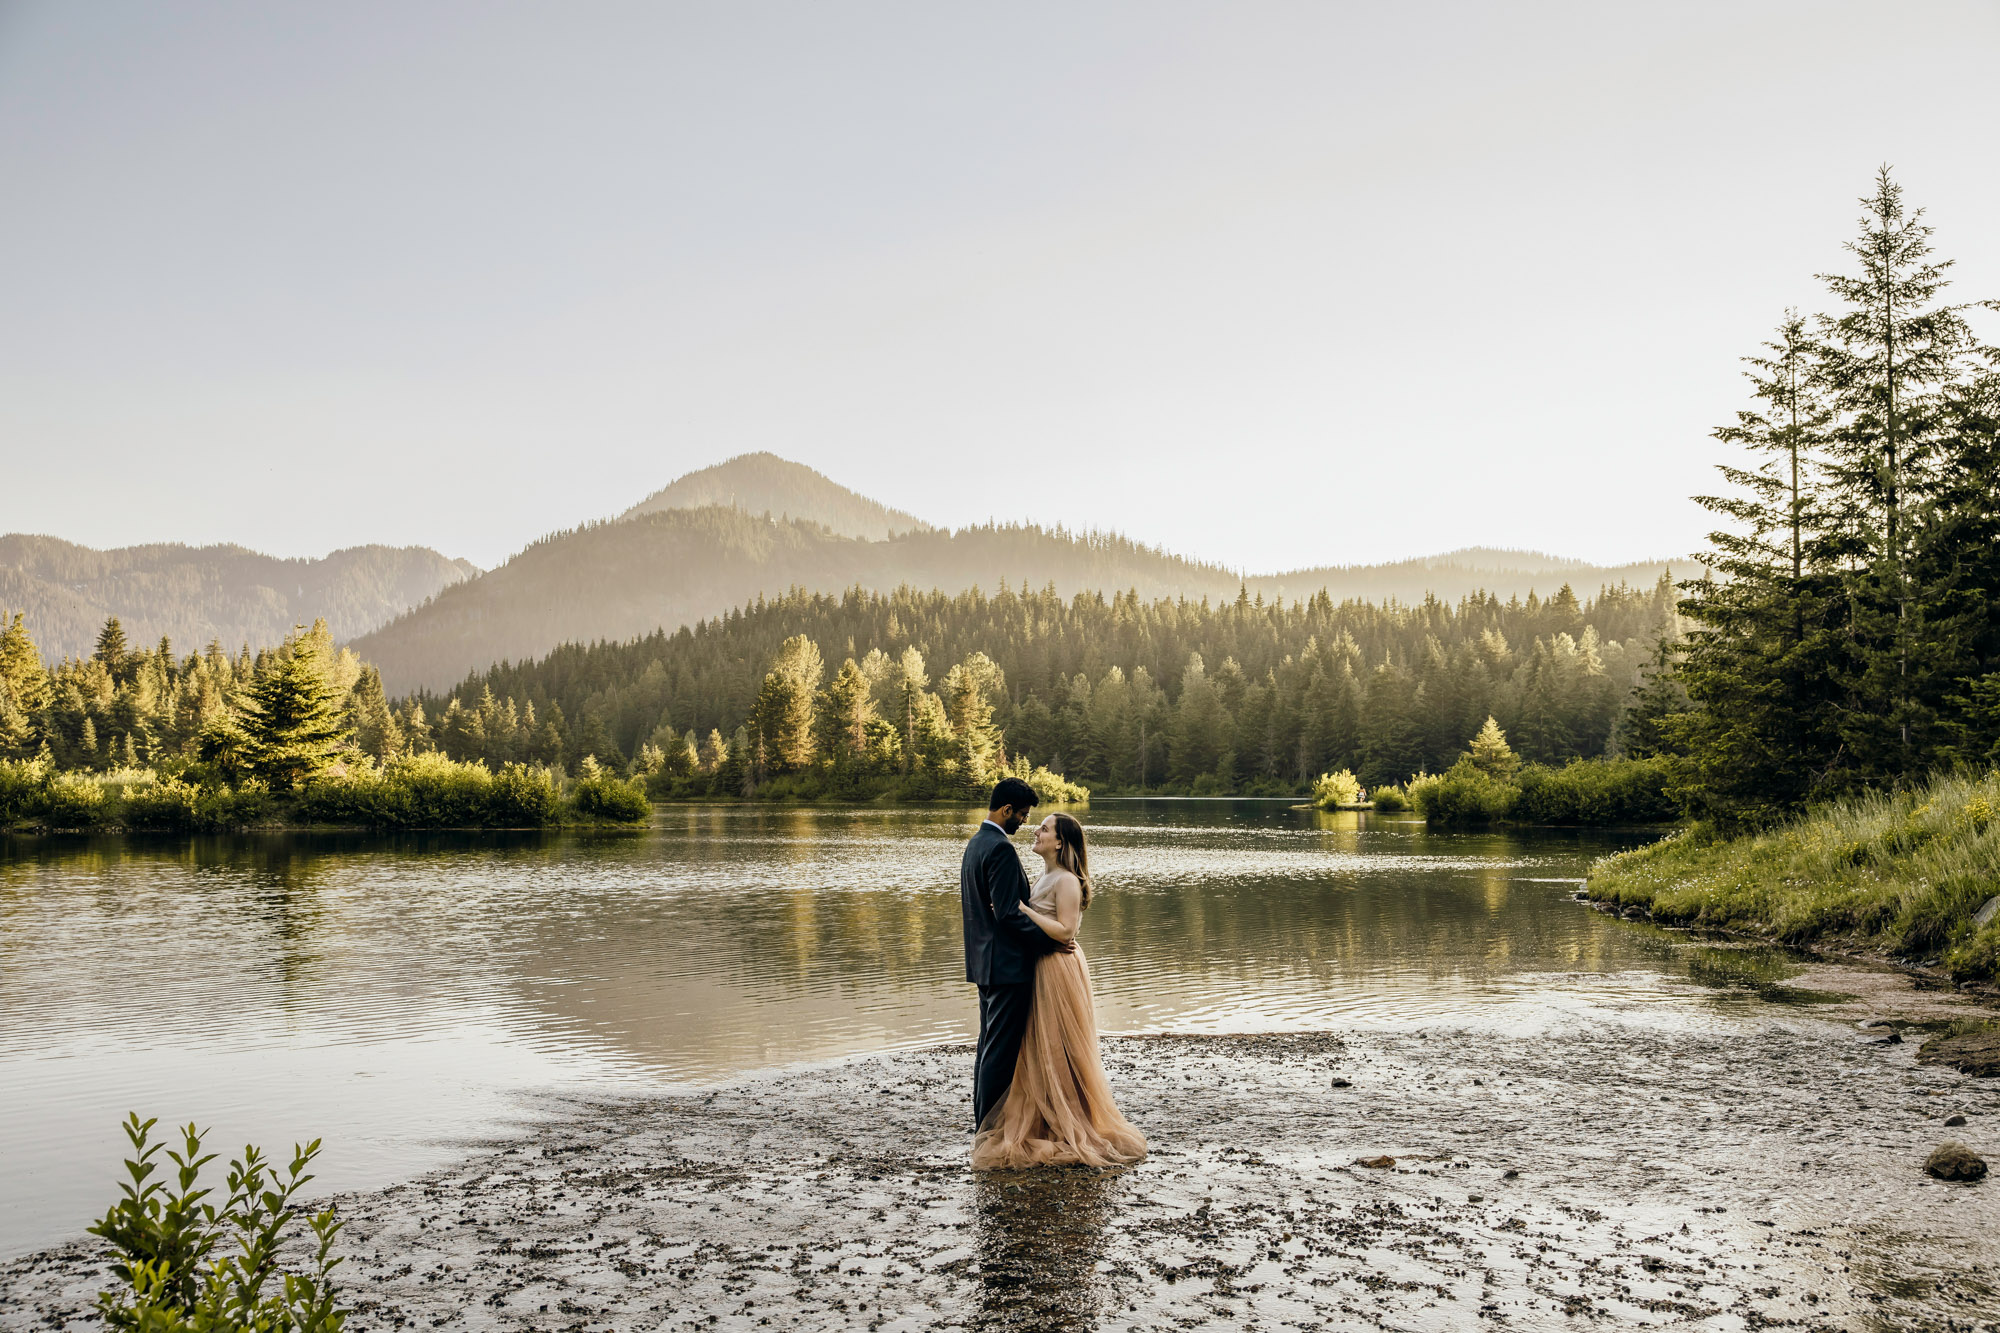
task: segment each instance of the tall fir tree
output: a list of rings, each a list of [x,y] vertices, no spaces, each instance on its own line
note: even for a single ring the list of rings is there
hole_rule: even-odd
[[[1849,597],[1839,567],[1842,539],[1834,531],[1823,454],[1833,418],[1820,377],[1819,354],[1797,312],[1789,311],[1763,353],[1745,358],[1754,403],[1714,436],[1749,451],[1753,467],[1719,466],[1733,493],[1695,498],[1730,525],[1711,532],[1707,571],[1686,584],[1680,610],[1691,619],[1678,665],[1668,673],[1673,649],[1663,633],[1643,699],[1635,702],[1623,744],[1635,755],[1678,750],[1689,759],[1682,799],[1697,814],[1727,824],[1767,822],[1817,795],[1832,793],[1848,779],[1842,731],[1842,662],[1848,650]],[[1677,707],[1681,692],[1696,708]]]
[[[288,791],[329,768],[349,736],[341,701],[326,678],[318,645],[303,638],[289,655],[276,658],[251,684],[239,705],[245,767],[278,791]]]
[[[1940,719],[1934,692],[1924,689],[1925,664],[1914,660],[1932,636],[1925,623],[1932,609],[1910,566],[1917,506],[1951,468],[1949,389],[1965,376],[1977,347],[1961,306],[1940,302],[1952,261],[1935,261],[1923,210],[1906,207],[1902,190],[1884,165],[1864,206],[1860,236],[1846,247],[1859,263],[1859,273],[1819,275],[1843,309],[1819,319],[1818,375],[1838,416],[1826,442],[1835,513],[1846,517],[1838,533],[1852,611],[1847,629],[1850,648],[1842,672],[1849,699],[1841,714],[1841,740],[1862,780],[1903,781],[1925,767]]]

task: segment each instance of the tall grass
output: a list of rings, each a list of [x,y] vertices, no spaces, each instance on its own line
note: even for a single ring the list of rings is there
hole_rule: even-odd
[[[1852,948],[1940,966],[1957,980],[1991,980],[2000,970],[2000,916],[1978,929],[1971,919],[1986,900],[2000,891],[2000,772],[1941,776],[1914,791],[1847,798],[1761,834],[1724,839],[1699,826],[1653,845],[1602,859],[1591,870],[1586,892],[1599,901],[1645,907],[1661,922],[1749,930],[1794,945]]]

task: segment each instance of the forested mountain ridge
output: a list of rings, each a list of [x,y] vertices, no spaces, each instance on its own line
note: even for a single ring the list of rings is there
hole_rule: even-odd
[[[596,524],[545,538],[483,576],[455,586],[352,645],[379,669],[391,693],[446,687],[497,662],[538,657],[564,644],[626,640],[685,625],[796,587],[834,592],[857,586],[885,592],[904,585],[957,591],[1000,584],[1055,585],[1059,593],[1135,588],[1145,597],[1233,597],[1240,583],[1230,571],[1181,559],[1115,536],[1076,536],[1026,525],[907,532],[882,542],[843,537],[809,521],[764,518],[732,507],[669,510]]]
[[[1246,584],[1251,592],[1297,600],[1325,590],[1336,600],[1415,603],[1430,595],[1452,603],[1474,593],[1487,592],[1504,598],[1537,593],[1545,598],[1565,583],[1577,589],[1651,584],[1665,571],[1679,578],[1696,571],[1696,563],[1684,559],[1640,561],[1614,566],[1602,566],[1536,552],[1487,548],[1467,548],[1438,555],[1372,565],[1330,566],[1248,577]]]
[[[1122,537],[1016,525],[910,531],[879,541],[841,536],[812,521],[769,518],[727,506],[643,513],[544,537],[496,569],[452,588],[354,643],[355,650],[380,669],[391,693],[443,688],[499,662],[536,658],[564,644],[627,640],[689,624],[795,588],[836,593],[855,587],[885,592],[904,586],[953,594],[976,587],[992,591],[1002,582],[1039,589],[1052,585],[1065,598],[1080,592],[1134,592],[1142,599],[1232,600],[1247,583],[1240,573],[1157,550]],[[1419,601],[1429,593],[1451,601],[1482,591],[1505,597],[1552,593],[1565,583],[1588,589],[1625,582],[1649,586],[1664,569],[1659,563],[1606,569],[1511,552],[1467,552],[1441,560],[1249,577],[1251,595],[1299,601],[1325,590],[1334,600]],[[1547,570],[1505,568],[1509,556],[1522,565],[1547,564]]]
[[[673,509],[689,509],[716,506],[733,507],[752,514],[817,523],[842,536],[882,540],[899,533],[924,530],[932,526],[910,514],[892,509],[835,482],[815,470],[767,451],[738,456],[683,476],[643,500],[619,517],[626,518]]]
[[[135,642],[153,643],[163,636],[188,649],[218,640],[232,652],[243,644],[280,642],[298,625],[324,618],[336,640],[366,633],[452,584],[479,574],[478,567],[422,547],[357,546],[316,559],[283,559],[228,545],[196,547],[167,542],[101,551],[48,536],[15,533],[0,536],[0,609],[24,612],[41,650],[52,658],[88,656],[104,621],[116,616]]]
[[[923,752],[927,726],[943,746],[960,719],[926,693],[934,685],[948,702],[975,679],[1009,751],[1106,790],[1303,790],[1317,773],[1351,767],[1371,786],[1447,767],[1491,714],[1526,758],[1550,763],[1605,753],[1678,631],[1672,586],[1664,580],[1644,589],[1613,588],[1582,602],[1565,586],[1549,599],[1429,601],[1406,607],[1334,602],[1326,595],[1280,604],[1242,594],[1216,603],[1028,591],[790,594],[684,628],[618,644],[568,645],[537,661],[497,667],[449,691],[406,702],[400,720],[405,735],[430,737],[451,757],[503,763],[538,744],[535,719],[565,727],[568,747],[618,765],[629,759],[711,767],[731,754],[761,757],[791,749],[770,733],[853,737],[857,756],[879,739],[889,751]],[[790,659],[813,664],[788,685],[803,699],[804,721],[767,704]]]

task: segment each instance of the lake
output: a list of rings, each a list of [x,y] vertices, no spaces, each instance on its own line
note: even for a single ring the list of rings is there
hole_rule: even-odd
[[[195,839],[0,838],[0,1109],[12,1142],[1,1172],[0,1254],[15,1255],[76,1235],[114,1199],[125,1111],[214,1127],[213,1148],[325,1138],[321,1183],[338,1189],[377,1185],[448,1160],[463,1143],[507,1132],[538,1115],[538,1092],[683,1087],[747,1071],[968,1038],[977,1026],[973,991],[962,982],[956,874],[960,848],[979,815],[963,810],[733,808],[661,808],[647,831],[627,834],[275,834]],[[1102,800],[1086,811],[1100,888],[1083,930],[1106,1031],[1251,1031],[1468,1025],[1522,1033],[1636,1011],[1656,1023],[1712,1023],[1743,990],[1714,987],[1716,957],[1660,930],[1608,918],[1569,901],[1591,858],[1646,839],[1646,833],[1432,833],[1413,820],[1292,810],[1284,802]],[[1732,950],[1718,979],[1772,972],[1777,962]]]

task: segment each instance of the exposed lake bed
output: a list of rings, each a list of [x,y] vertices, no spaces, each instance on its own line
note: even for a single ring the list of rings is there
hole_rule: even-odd
[[[1948,1110],[1969,1115],[1973,1139],[2000,1120],[2000,1085],[1914,1064],[1914,1049],[1775,1007],[1765,1021],[1716,1029],[1583,1028],[1524,1037],[1465,1031],[1110,1038],[1105,1062],[1128,1112],[1152,1139],[1150,1158],[1125,1172],[1054,1170],[976,1176],[965,1167],[965,1048],[902,1052],[738,1080],[706,1092],[577,1103],[526,1139],[492,1146],[441,1172],[341,1201],[356,1328],[1013,1328],[1165,1326],[1463,1328],[1480,1319],[1511,1327],[1694,1325],[1707,1328],[1978,1327],[2000,1298],[2000,1197],[1987,1187],[1930,1181],[1919,1169]],[[82,1245],[7,1264],[6,1328],[48,1327],[80,1319],[103,1265]]]
[[[2000,1084],[1916,1060],[1924,1035],[1991,1011],[1898,973],[1607,917],[1571,900],[1583,867],[1617,837],[1428,834],[1421,826],[1231,802],[1106,803],[1091,812],[1107,888],[1085,924],[1113,1084],[1154,1151],[1135,1169],[976,1178],[966,1169],[969,993],[956,978],[956,896],[943,881],[963,828],[948,812],[668,811],[648,836],[620,839],[239,840],[197,852],[128,841],[29,850],[4,862],[6,1109],[40,1160],[70,1161],[81,1107],[112,1132],[131,1092],[103,1071],[181,1064],[179,1094],[134,1103],[145,1114],[215,1123],[222,1144],[255,1112],[266,1148],[321,1133],[348,1230],[342,1275],[362,1328],[1356,1326],[1454,1329],[1480,1317],[1517,1327],[1688,1322],[1703,1327],[1978,1327],[2000,1284],[2000,1194],[1923,1175],[1924,1157],[1947,1138],[1994,1156]],[[77,1229],[114,1194],[115,1153],[97,1148],[67,1194],[14,1169],[16,1255],[0,1266],[0,1328],[50,1327],[82,1312],[103,1268]],[[137,998],[115,989],[113,942],[141,926],[186,959]],[[421,1147],[356,1172],[355,1144]],[[299,1083],[279,1100],[256,1076],[276,1066]]]

